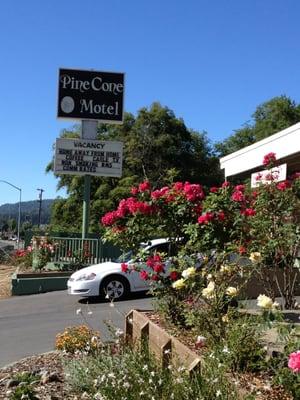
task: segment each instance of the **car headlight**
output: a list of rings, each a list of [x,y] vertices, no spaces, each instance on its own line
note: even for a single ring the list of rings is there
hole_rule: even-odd
[[[91,280],[95,279],[96,275],[95,273],[91,273],[87,274],[84,274],[80,275],[77,279],[76,277],[76,281],[80,281],[85,280],[83,281],[87,280]]]

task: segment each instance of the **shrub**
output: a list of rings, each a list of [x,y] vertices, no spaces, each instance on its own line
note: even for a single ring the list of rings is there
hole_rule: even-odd
[[[69,353],[74,353],[78,351],[93,352],[97,351],[99,347],[100,341],[100,336],[99,332],[93,330],[85,325],[78,325],[80,326],[67,327],[63,332],[56,335],[56,340],[55,345],[56,349],[65,351]]]

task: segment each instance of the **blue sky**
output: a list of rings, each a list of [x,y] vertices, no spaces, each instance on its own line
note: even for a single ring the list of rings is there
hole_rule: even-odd
[[[158,101],[172,109],[178,117],[182,117],[189,128],[200,131],[205,130],[212,141],[224,139],[249,120],[257,105],[277,95],[286,94],[299,103],[300,26],[299,22],[300,4],[299,0],[185,0],[126,0],[52,0],[47,2],[38,0],[2,0],[0,6],[0,72],[1,76],[0,103],[1,146],[0,169],[0,180],[6,180],[21,188],[23,200],[35,200],[38,195],[37,188],[44,188],[44,198],[52,198],[65,193],[56,191],[56,180],[52,174],[45,174],[45,168],[52,156],[52,146],[61,129],[71,126],[73,121],[57,120],[56,113],[58,67],[126,72],[125,110],[134,113],[142,107],[148,106],[154,101]],[[0,181],[0,204],[18,201],[19,192]]]

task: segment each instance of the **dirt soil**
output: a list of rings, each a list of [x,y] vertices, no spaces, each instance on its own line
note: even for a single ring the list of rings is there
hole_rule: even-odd
[[[0,264],[0,299],[7,298],[11,296],[11,287],[10,289],[11,283],[11,275],[15,272],[16,268],[15,266],[11,266]]]

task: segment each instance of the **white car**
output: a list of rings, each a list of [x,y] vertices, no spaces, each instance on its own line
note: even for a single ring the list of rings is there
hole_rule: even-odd
[[[145,291],[149,289],[149,285],[147,281],[141,279],[139,273],[134,271],[127,274],[122,272],[121,265],[124,261],[128,264],[132,263],[132,252],[127,253],[127,254],[120,256],[117,260],[93,265],[90,266],[77,271],[71,275],[67,283],[68,293],[72,295],[76,295],[84,297],[106,296],[110,299],[122,299],[132,292]],[[155,252],[169,253],[170,244],[167,239],[156,239],[150,241],[145,245],[143,245],[145,251],[152,253]]]

